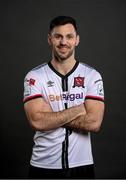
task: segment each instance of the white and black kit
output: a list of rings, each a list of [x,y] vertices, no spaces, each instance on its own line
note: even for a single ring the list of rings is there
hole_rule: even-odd
[[[86,99],[92,99],[100,101],[104,101],[104,94],[103,83],[102,78],[99,72],[87,65],[83,63],[76,61],[76,63],[71,71],[67,74],[65,76],[56,71],[56,69],[52,66],[51,62],[43,64],[31,70],[26,76],[24,80],[24,100],[23,98],[24,103],[32,99],[40,97],[45,99],[51,106],[54,112],[57,112],[73,106],[78,105],[85,102]],[[34,144],[30,163],[33,167],[49,169],[65,169],[74,168],[82,166],[92,165],[94,163],[93,160],[91,145],[90,134],[89,132],[85,133],[72,131],[63,127],[59,127],[59,128],[48,131],[42,132],[44,131],[37,131],[34,136]]]

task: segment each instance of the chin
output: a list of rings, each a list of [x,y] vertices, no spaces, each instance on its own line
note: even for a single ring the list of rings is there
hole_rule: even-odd
[[[69,58],[60,57],[55,58],[58,60],[56,61],[63,62],[65,61]]]
[[[71,57],[73,53],[74,52],[69,52],[71,53],[63,54],[65,55],[58,53],[55,54],[55,58],[59,61],[65,61]]]

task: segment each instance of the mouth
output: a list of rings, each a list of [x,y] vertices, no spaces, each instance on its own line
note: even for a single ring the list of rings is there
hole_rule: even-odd
[[[65,46],[59,46],[58,48],[60,52],[64,53],[67,52],[67,51],[69,48]]]

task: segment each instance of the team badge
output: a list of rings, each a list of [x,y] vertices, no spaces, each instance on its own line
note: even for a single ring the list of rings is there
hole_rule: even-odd
[[[33,85],[34,87],[35,83],[35,80],[31,78],[29,79],[31,80],[28,80],[30,86]]]
[[[79,77],[74,77],[74,83],[73,88],[76,87],[83,87],[84,89],[84,79],[86,78],[82,77],[78,76]]]
[[[31,86],[34,86],[35,84],[35,80],[31,78],[29,79],[26,78],[24,82],[24,96],[29,96],[31,93]]]

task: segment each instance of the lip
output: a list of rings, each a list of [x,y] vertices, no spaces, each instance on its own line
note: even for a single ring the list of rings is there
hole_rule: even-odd
[[[58,50],[60,51],[58,52],[65,53],[67,52],[67,48],[62,48]]]
[[[59,47],[59,51],[64,52],[66,52],[68,49],[68,47]]]
[[[58,49],[64,50],[67,50],[69,48],[65,47],[62,47]]]

